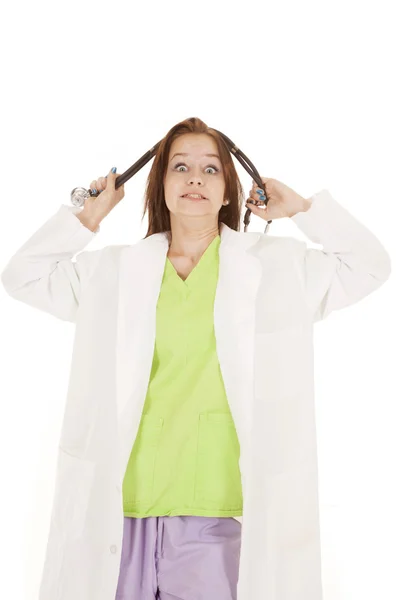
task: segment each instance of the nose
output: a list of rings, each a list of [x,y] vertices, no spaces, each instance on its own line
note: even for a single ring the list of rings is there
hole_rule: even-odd
[[[202,184],[202,181],[200,177],[192,176],[189,180],[189,184],[191,185]]]
[[[190,185],[195,184],[193,185],[199,184],[201,185],[202,183],[202,179],[200,175],[201,174],[194,174],[192,173],[188,181]]]

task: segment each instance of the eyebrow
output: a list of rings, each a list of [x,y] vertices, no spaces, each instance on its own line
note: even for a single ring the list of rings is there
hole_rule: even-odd
[[[209,157],[215,157],[219,159],[220,161],[220,159],[219,155],[210,153],[212,154],[205,154],[202,156]],[[180,155],[181,156],[189,156],[189,154],[187,153],[175,153],[171,159],[171,160],[176,156]]]

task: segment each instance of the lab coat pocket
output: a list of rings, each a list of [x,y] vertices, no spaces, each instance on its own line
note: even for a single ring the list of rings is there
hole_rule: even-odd
[[[240,448],[234,421],[230,413],[219,413],[205,412],[199,414],[198,429],[198,439],[196,461],[195,494],[194,502],[196,507],[201,508],[213,507],[217,510],[237,510],[241,508],[242,502],[241,477],[239,463]]]
[[[56,478],[54,506],[52,519],[57,529],[64,531],[66,536],[70,538],[77,538],[81,536],[85,525],[94,476],[95,465],[92,461],[71,455],[63,449],[59,447],[58,464],[58,469]]]
[[[164,421],[163,418],[144,414],[142,417],[126,470],[123,482],[123,487],[124,505],[127,510],[131,509],[135,509],[137,504],[151,501],[153,493],[156,459]]]

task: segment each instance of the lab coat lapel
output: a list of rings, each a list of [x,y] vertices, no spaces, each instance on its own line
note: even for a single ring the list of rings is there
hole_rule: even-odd
[[[118,449],[119,481],[121,486],[126,466],[138,428],[151,370],[156,332],[156,311],[168,248],[168,241],[165,233],[157,233],[123,250],[120,259],[117,328],[116,371],[116,394],[119,444]],[[251,420],[251,405],[249,395],[253,388],[255,309],[255,300],[261,276],[261,266],[259,260],[248,251],[258,240],[261,234],[237,232],[223,223],[221,229],[221,243],[219,249],[219,275],[214,304],[214,322],[217,353],[229,403],[236,426],[241,449],[241,466],[245,458]]]
[[[138,428],[150,374],[154,350],[156,321],[156,306],[161,286],[168,244],[165,234],[155,234],[127,248],[121,254],[119,269],[119,277],[116,358],[116,393],[118,436],[118,452],[119,480],[121,487],[125,470]]]
[[[214,323],[217,354],[228,400],[234,420],[241,449],[239,463],[242,476],[243,495],[245,496],[245,460],[247,456],[252,416],[252,396],[254,385],[254,354],[256,299],[262,273],[261,262],[250,251],[261,236],[257,233],[239,233],[225,226],[221,234],[219,279],[216,291],[214,310]]]

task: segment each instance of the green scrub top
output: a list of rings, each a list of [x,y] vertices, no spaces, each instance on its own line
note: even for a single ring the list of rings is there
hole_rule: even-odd
[[[242,516],[243,499],[239,463],[240,448],[235,426],[226,395],[217,355],[214,328],[214,301],[218,277],[220,236],[218,235],[209,245],[185,281],[180,277],[167,256],[157,307],[155,346],[149,384],[138,431],[127,466],[123,482],[123,504],[124,516],[135,517],[188,515],[223,517]]]

